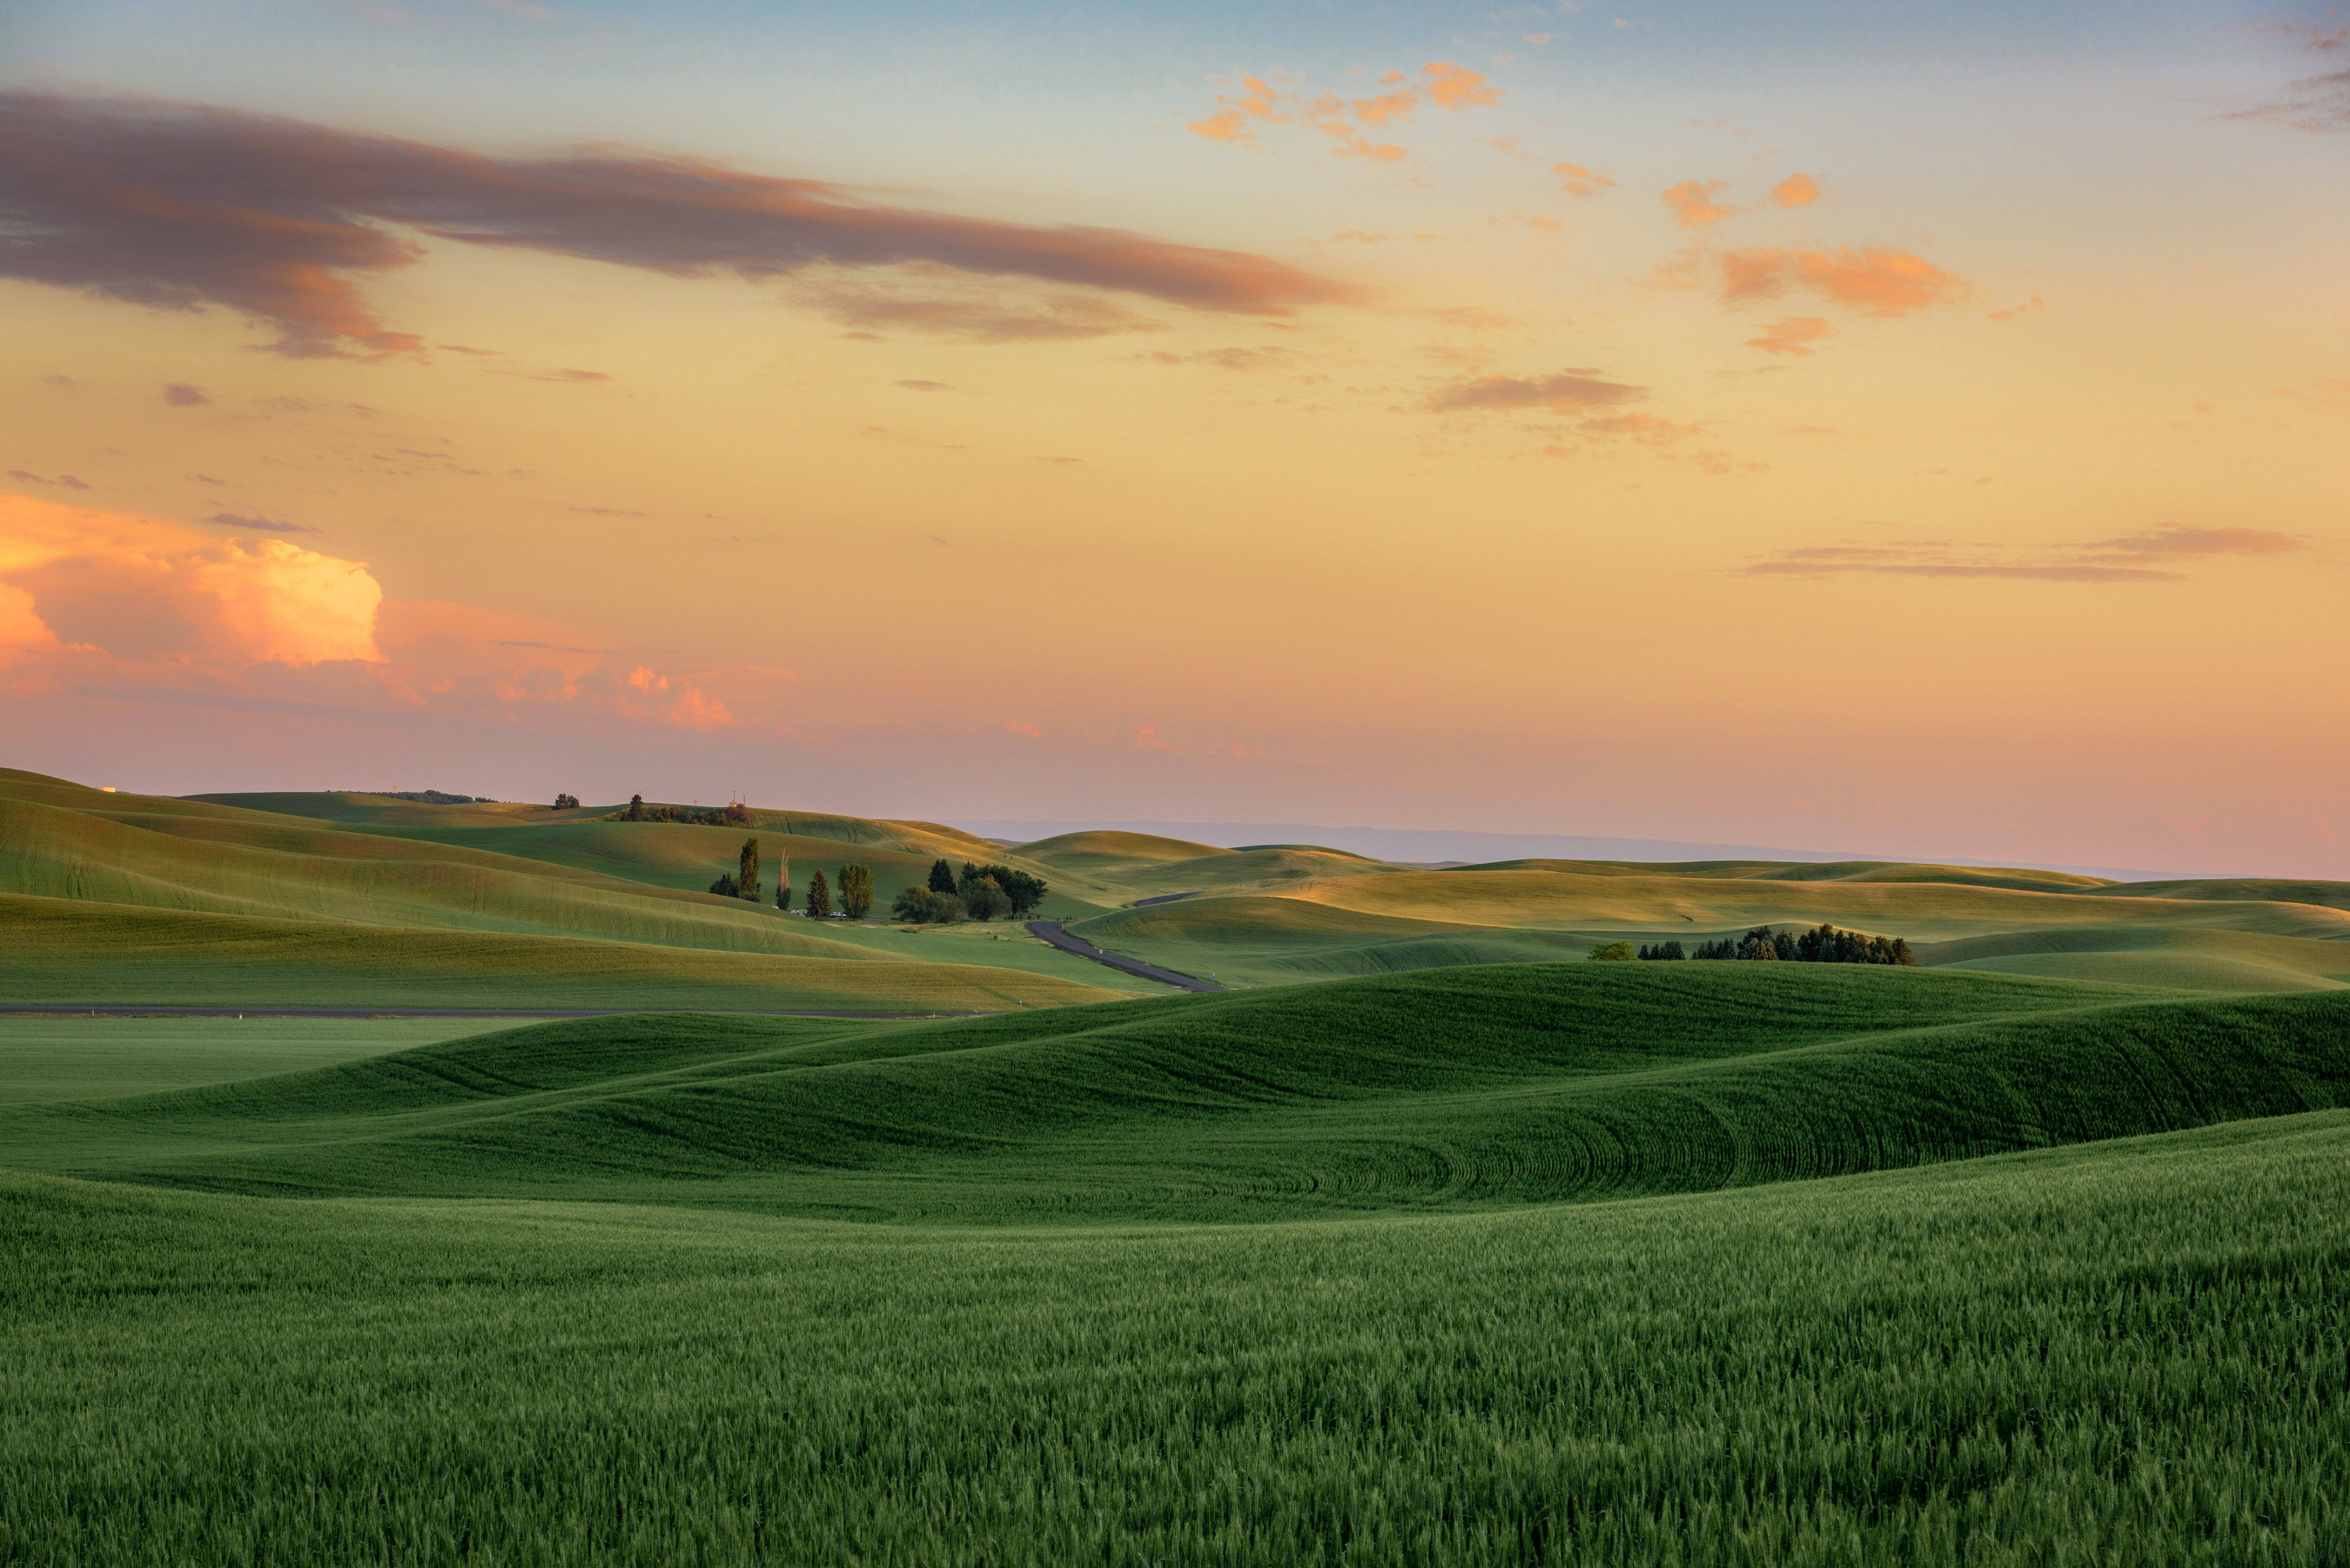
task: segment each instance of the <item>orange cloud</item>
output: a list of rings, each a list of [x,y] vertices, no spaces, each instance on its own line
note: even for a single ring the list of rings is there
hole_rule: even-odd
[[[1423,66],[1421,74],[1429,78],[1427,90],[1440,107],[1457,110],[1476,107],[1494,107],[1502,93],[1487,84],[1487,78],[1482,74],[1451,63],[1439,61]]]
[[[1759,337],[1746,340],[1746,345],[1773,355],[1791,357],[1809,357],[1815,352],[1814,345],[1833,337],[1833,329],[1825,319],[1818,317],[1785,317],[1766,327]]]
[[[383,592],[365,564],[331,557],[280,540],[217,539],[182,525],[130,515],[84,511],[26,496],[0,494],[0,580],[9,590],[4,621],[14,648],[63,650],[120,659],[229,666],[266,663],[305,666],[340,660],[381,661],[374,628]]]
[[[1340,144],[1333,150],[1333,157],[1364,157],[1385,162],[1399,162],[1406,155],[1406,149],[1396,145],[1373,143],[1343,121],[1332,120],[1318,127],[1322,131],[1337,139]]]
[[[1816,202],[1821,194],[1818,183],[1812,176],[1795,172],[1783,180],[1769,192],[1768,199],[1773,205],[1784,208],[1807,206]]]
[[[2044,307],[2044,301],[2036,293],[2024,305],[1986,312],[1987,318],[1995,322],[2006,322]]]
[[[1965,281],[1896,247],[1841,248],[1829,253],[1766,248],[1734,249],[1721,256],[1726,302],[1776,298],[1793,285],[1872,317],[1893,317],[1929,308],[1967,290]]]
[[[1552,172],[1564,178],[1562,188],[1565,192],[1579,197],[1596,195],[1602,190],[1615,187],[1616,182],[1584,166],[1571,162],[1563,162],[1553,167]]]
[[[1210,140],[1229,144],[1251,143],[1254,140],[1254,133],[1246,128],[1244,118],[1239,110],[1225,109],[1187,125],[1189,130]]]
[[[1676,223],[1686,229],[1703,229],[1740,212],[1740,207],[1715,204],[1711,200],[1713,193],[1724,188],[1726,182],[1719,180],[1703,181],[1690,180],[1669,188],[1661,193],[1661,199],[1672,212]]]
[[[1418,95],[1408,87],[1399,90],[1369,99],[1354,100],[1352,106],[1357,118],[1368,125],[1384,128],[1393,121],[1408,118],[1419,102]]]

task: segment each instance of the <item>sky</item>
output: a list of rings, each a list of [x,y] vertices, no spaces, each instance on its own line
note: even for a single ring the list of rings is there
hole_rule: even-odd
[[[0,32],[0,763],[135,791],[426,788],[511,798],[728,800],[900,818],[1260,821],[1783,845],[1800,849],[2350,879],[2350,20],[2338,11],[2182,5],[1006,5],[541,4],[535,0],[16,0]]]

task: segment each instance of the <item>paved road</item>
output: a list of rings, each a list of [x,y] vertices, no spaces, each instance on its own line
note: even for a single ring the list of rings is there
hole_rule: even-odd
[[[1041,920],[1027,922],[1028,931],[1054,947],[1123,971],[1193,992],[1223,992],[1226,988],[1186,975],[1110,954],[1080,939],[1066,934],[1059,921]]]
[[[0,1004],[0,1015],[88,1016],[119,1018],[156,1016],[274,1019],[471,1018],[525,1021],[675,1012],[726,1015],[889,1020],[893,1019],[986,1016],[972,1012],[855,1012],[638,1008],[589,1010],[421,1008],[296,1008],[139,1005]]]
[[[1140,908],[1172,902],[1197,896],[1203,890],[1188,891],[1157,896],[1136,900],[1132,907]]]

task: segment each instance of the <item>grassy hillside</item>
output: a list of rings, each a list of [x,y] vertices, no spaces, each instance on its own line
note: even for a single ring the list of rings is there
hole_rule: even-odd
[[[1721,1188],[1826,1176],[2332,1106],[2350,1094],[2350,992],[2186,1002],[2112,987],[1994,975],[1825,966],[1554,964],[1463,970],[937,1023],[852,1025],[798,1020],[611,1019],[555,1022],[275,1079],[81,1108],[37,1107],[0,1119],[0,1163],[45,1171],[276,1193],[627,1199],[962,1222],[1138,1219],[1214,1220],[1503,1205]]]
[[[0,1559],[75,1563],[411,1562],[1251,1564],[1624,1563],[2327,1563],[2350,1527],[2350,1219],[2338,1200],[2350,1116],[2335,1112],[2122,1143],[1748,1191],[1477,1215],[1225,1229],[941,1232],[604,1205],[303,1202],[122,1188],[1,1172]]]
[[[496,1030],[498,1022],[482,1019],[328,1019],[164,1017],[110,1017],[57,1013],[0,1017],[0,1105],[108,1099],[289,1073]]]
[[[1098,1000],[1141,983],[1036,943],[922,942],[890,932],[820,925],[702,890],[739,851],[744,830],[583,821],[518,825],[517,808],[422,805],[348,796],[299,797],[322,807],[319,816],[272,815],[225,803],[119,795],[24,773],[0,772],[0,894],[17,940],[0,967],[0,999],[31,1002],[676,1007],[963,1010]],[[800,860],[795,877],[848,857],[840,840],[762,836],[770,867],[780,847],[812,844],[834,860]],[[417,827],[410,816],[452,813],[459,825]],[[916,878],[930,864],[899,856]],[[934,965],[981,972],[928,974]]]
[[[134,1003],[348,1007],[677,1008],[725,1010],[982,1011],[1097,1002],[1120,993],[1054,970],[1108,976],[1101,967],[1024,946],[990,945],[991,964],[902,958],[849,943],[830,944],[841,956],[679,948],[650,943],[460,930],[411,929],[321,920],[288,920],[0,895],[0,922],[10,933],[7,956],[0,964],[0,1002],[95,1006]]]
[[[2110,981],[2191,991],[2251,992],[2332,989],[2350,984],[2350,943],[2226,930],[2126,926],[2013,933],[1962,940],[1928,947],[1920,951],[1920,962],[1960,969]]]

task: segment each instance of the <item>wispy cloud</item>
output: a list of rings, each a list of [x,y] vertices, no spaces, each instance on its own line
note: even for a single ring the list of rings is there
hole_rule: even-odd
[[[170,383],[163,388],[162,398],[167,404],[177,407],[191,407],[209,404],[212,400],[200,389],[189,383]]]
[[[250,532],[286,535],[320,534],[320,529],[293,523],[223,512],[209,515],[204,521],[218,525]]]
[[[1122,334],[1164,331],[1166,324],[1099,296],[1062,292],[1042,293],[984,285],[957,289],[937,278],[910,289],[838,282],[812,285],[795,296],[845,324],[866,330],[883,327],[977,343],[1004,343],[1081,340]]]
[[[1645,399],[1647,389],[1604,379],[1596,369],[1570,369],[1546,377],[1517,378],[1496,374],[1476,378],[1441,389],[1430,397],[1428,407],[1440,412],[1498,410],[1544,410],[1554,411],[1573,411],[1619,405]]]
[[[2171,568],[2184,563],[2219,557],[2308,556],[2316,551],[2317,542],[2304,535],[2260,529],[2171,527],[2036,549],[1924,539],[1877,545],[1844,544],[1793,549],[1738,569],[1738,576],[1822,578],[1842,576],[2017,580],[2094,584],[2186,581],[2186,574]]]
[[[2220,113],[2220,119],[2262,120],[2316,134],[2350,132],[2350,67],[2302,78],[2289,82],[2274,98],[2257,104]],[[2254,30],[2277,38],[2301,52],[2331,60],[2350,59],[2350,24],[2293,21],[2260,25]]]
[[[1128,293],[1203,311],[1281,317],[1309,305],[1358,300],[1360,290],[1267,257],[1090,227],[1030,225],[880,205],[819,181],[758,176],[698,160],[612,151],[502,159],[244,112],[132,100],[16,93],[0,94],[0,219],[11,232],[0,275],[166,309],[223,305],[276,328],[276,351],[296,357],[417,351],[422,340],[380,321],[355,281],[417,264],[423,247],[375,225],[393,223],[436,240],[574,256],[677,275],[783,276],[821,263],[853,268],[927,263],[966,273]]]
[[[1813,317],[1783,318],[1769,325],[1756,337],[1747,340],[1745,345],[1776,356],[1788,357],[1811,357],[1816,350],[1816,346],[1833,336],[1833,328],[1825,318]]]
[[[1562,189],[1565,193],[1578,197],[1591,197],[1617,185],[1615,181],[1583,165],[1572,162],[1562,162],[1554,166],[1551,172],[1563,180]]]
[[[86,492],[90,486],[73,474],[61,472],[54,477],[47,477],[26,470],[16,469],[7,471],[7,478],[20,483],[34,483]]]

